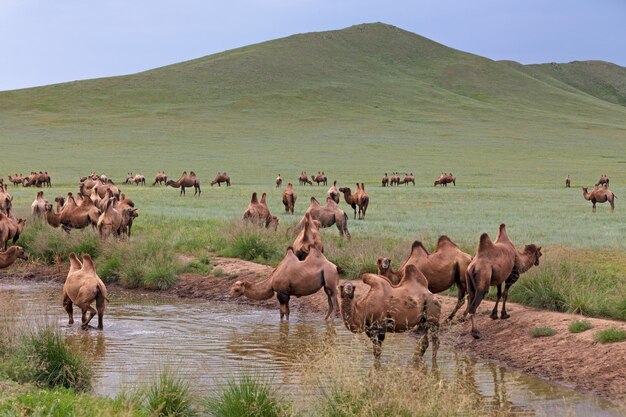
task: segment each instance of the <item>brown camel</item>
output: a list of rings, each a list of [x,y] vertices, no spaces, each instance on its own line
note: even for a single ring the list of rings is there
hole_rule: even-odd
[[[61,216],[59,212],[57,211],[58,212],[53,211],[53,207],[52,204],[46,204],[45,207],[45,218],[47,223],[51,226],[55,228],[59,227],[61,224]]]
[[[3,252],[0,252],[0,269],[6,268],[11,265],[18,259],[28,260],[29,256],[21,246],[12,246]]]
[[[293,246],[297,259],[304,260],[310,252],[310,248],[314,247],[323,254],[324,250],[320,232],[320,222],[312,219],[310,213],[306,213],[304,217],[304,226],[294,241]]]
[[[123,183],[125,184],[129,184],[134,181],[134,176],[132,172],[128,172],[126,177]]]
[[[402,179],[400,183],[405,184],[405,186],[409,184],[407,183],[412,183],[414,187],[415,185],[415,177],[412,172],[410,174],[406,174],[405,172],[405,177]]]
[[[185,195],[185,188],[194,187],[194,195],[201,195],[200,180],[192,170],[189,175],[185,170],[178,181],[168,180],[166,184],[174,188],[180,188],[180,196]]]
[[[137,185],[141,185],[145,186],[146,181],[145,176],[139,173],[136,173],[132,179],[132,182],[136,184]]]
[[[357,217],[357,205],[358,209],[359,220],[364,220],[366,212],[369,202],[369,195],[365,192],[363,183],[360,184],[356,183],[357,188],[353,196],[349,187],[342,187],[338,190],[343,193],[346,203],[352,207],[354,211],[354,219],[358,218]]]
[[[44,197],[44,191],[38,191],[36,198],[31,205],[31,216],[34,218],[38,217],[43,218],[45,214],[45,206],[48,202]]]
[[[11,210],[13,197],[8,193],[7,189],[6,184],[3,184],[0,188],[0,212],[7,214],[10,209]]]
[[[332,199],[335,203],[339,204],[340,200],[340,193],[338,187],[336,186],[337,182],[335,179],[332,186],[328,189],[327,193],[327,197]]]
[[[23,182],[23,186],[28,187],[33,185],[37,187],[43,187],[41,186],[51,187],[50,177],[47,172],[40,171],[39,173],[32,171],[30,175],[24,178]]]
[[[301,185],[305,185],[307,184],[312,185],[312,181],[308,179],[308,175],[307,175],[306,171],[302,171],[299,177],[299,184]]]
[[[276,188],[280,188],[282,184],[283,181],[280,174],[278,174],[278,176],[275,181],[276,183]]]
[[[288,183],[286,188],[282,195],[282,201],[285,207],[286,213],[294,215],[295,204],[297,199],[297,194],[293,188],[292,183]]]
[[[122,221],[120,233],[123,238],[125,234],[129,239],[131,236],[131,231],[134,219],[138,217],[139,215],[133,201],[129,199],[123,194],[121,194],[121,199],[115,201],[115,208],[122,213]]]
[[[322,253],[312,246],[309,254],[303,262],[297,258],[292,247],[288,248],[284,258],[268,278],[255,282],[236,281],[231,287],[229,293],[231,297],[238,297],[242,295],[255,300],[265,300],[271,298],[275,293],[280,305],[280,318],[289,320],[289,301],[291,296],[301,297],[311,295],[323,288],[328,298],[328,311],[324,319],[332,321],[334,317],[333,312],[338,312],[337,287],[339,280],[339,275],[336,265],[327,260]]]
[[[457,303],[447,320],[451,320],[465,302],[466,286],[465,273],[472,259],[471,255],[464,252],[445,235],[439,238],[435,252],[429,253],[421,242],[415,241],[412,246],[410,256],[398,271],[393,271],[390,259],[382,257],[378,259],[378,274],[387,277],[393,285],[397,285],[409,265],[417,267],[424,275],[428,282],[428,289],[433,293],[440,293],[447,290],[453,286],[457,285]]]
[[[565,186],[566,188],[570,188],[571,184],[571,179],[569,173],[565,179]]]
[[[400,184],[400,178],[397,172],[393,172],[390,181],[390,185],[392,186],[394,185],[399,186]]]
[[[2,246],[2,250],[6,250],[8,245],[8,241],[11,240],[14,245],[18,241],[19,237],[23,231],[26,221],[25,219],[16,219],[12,212],[10,208],[7,214],[0,212],[0,242]]]
[[[81,229],[91,225],[95,227],[101,212],[93,203],[93,201],[89,198],[83,198],[82,203],[78,205],[71,192],[68,195],[67,200],[60,213],[60,222],[65,232],[69,233],[71,229]],[[51,214],[47,214],[48,217]]]
[[[158,183],[159,185],[166,184],[168,179],[168,177],[164,171],[158,171],[155,177],[155,179],[153,183],[152,182],[152,186],[154,186]]]
[[[456,183],[456,177],[453,176],[452,173],[448,174],[447,173],[443,173],[443,174],[439,176],[440,177],[436,179],[434,183],[434,186],[440,185],[441,186],[447,187],[447,184],[452,183],[455,187]]]
[[[97,229],[100,236],[103,240],[107,238],[112,234],[116,238],[121,238],[126,234],[128,234],[129,227],[128,226],[133,218],[137,217],[135,208],[117,208],[117,200],[114,198],[110,198],[107,203],[102,213],[99,217],[97,223]]]
[[[506,311],[506,303],[510,287],[518,280],[520,275],[532,267],[539,265],[539,260],[542,255],[541,248],[533,244],[526,245],[523,252],[518,252],[507,234],[505,225],[501,223],[496,240],[492,241],[486,232],[481,235],[477,253],[468,267],[466,273],[466,283],[469,297],[468,306],[463,315],[465,317],[469,312],[472,325],[472,336],[476,339],[480,338],[480,333],[476,326],[474,316],[481,302],[488,292],[490,286],[497,286],[497,300],[491,315],[491,319],[497,319],[498,304],[502,296],[503,303],[500,319],[506,319],[510,317]],[[503,282],[505,286],[504,292],[501,291]]]
[[[69,324],[73,325],[73,304],[75,304],[82,310],[82,329],[88,329],[90,320],[98,313],[98,329],[103,330],[103,316],[106,305],[107,297],[107,291],[105,285],[97,274],[92,260],[89,254],[83,254],[83,260],[82,264],[74,253],[70,253],[69,257],[70,263],[70,268],[63,289],[63,305],[69,317]],[[94,299],[96,302],[96,309],[90,306]]]
[[[411,265],[407,269],[402,281],[396,286],[392,286],[386,278],[373,274],[363,274],[362,279],[364,283],[370,286],[368,293],[358,300],[354,300],[355,286],[349,282],[340,285],[341,305],[341,312],[344,323],[347,329],[355,333],[365,332],[368,337],[372,340],[374,357],[378,360],[382,350],[382,343],[387,332],[394,333],[401,333],[414,329],[419,334],[423,335],[418,346],[417,356],[421,358],[428,346],[428,332],[433,342],[433,358],[436,357],[439,343],[438,335],[441,306],[427,288],[427,280],[418,269]]]
[[[599,180],[598,183],[598,185],[606,185],[608,188],[609,184],[609,179],[604,173]]]
[[[324,173],[325,172],[318,172],[318,174],[316,175],[311,175],[311,177],[312,181],[316,182],[318,186],[322,183],[325,187],[327,184],[327,178]]]
[[[221,183],[226,183],[227,187],[231,185],[230,181],[230,177],[228,176],[226,172],[220,173],[219,171],[215,178],[210,182],[211,186],[212,186],[217,183],[218,187],[221,187]]]
[[[276,216],[272,216],[266,203],[266,193],[262,194],[261,202],[257,200],[257,192],[253,192],[250,202],[244,213],[243,217],[244,223],[250,222],[261,225],[262,225],[268,229],[271,225],[276,231],[279,221]]]
[[[24,176],[22,175],[15,174],[15,176],[13,176],[9,175],[8,178],[11,183],[13,183],[14,186],[18,186],[16,185],[21,184],[23,185],[24,180]]]
[[[389,186],[389,178],[387,173],[386,172],[382,178],[382,187],[384,187]]]
[[[320,222],[320,227],[324,228],[332,226],[334,223],[336,225],[341,237],[345,236],[349,239],[352,238],[348,230],[348,215],[340,208],[336,202],[329,197],[327,197],[325,206],[321,206],[319,202],[313,197],[311,197],[310,204],[305,213],[309,213],[311,218]],[[304,225],[305,218],[303,217],[300,222],[296,226],[296,230],[299,231]]]
[[[608,201],[611,207],[611,211],[615,210],[614,209],[614,200],[616,197],[613,192],[606,188],[608,185],[605,186],[605,187],[599,188],[597,184],[591,192],[589,192],[587,187],[582,187],[583,193],[583,197],[587,200],[592,202],[592,212],[596,213],[596,203],[603,203]]]

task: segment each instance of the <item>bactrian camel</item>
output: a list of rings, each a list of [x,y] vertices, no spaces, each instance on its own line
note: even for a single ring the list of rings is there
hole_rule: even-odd
[[[106,305],[107,297],[107,291],[105,285],[97,274],[92,260],[89,254],[83,254],[83,259],[82,264],[74,253],[70,253],[69,257],[70,263],[70,268],[63,289],[63,305],[69,317],[69,325],[73,324],[73,304],[77,305],[82,310],[82,328],[87,329],[91,320],[97,313],[98,317],[98,329],[103,330],[103,317]],[[96,309],[90,306],[94,300],[96,303]]]

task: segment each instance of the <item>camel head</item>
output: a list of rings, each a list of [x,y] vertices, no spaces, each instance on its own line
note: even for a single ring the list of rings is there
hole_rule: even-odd
[[[45,205],[45,211],[52,211],[53,207],[53,205],[48,203],[46,204]]]
[[[279,219],[275,216],[271,216],[271,221],[270,219],[268,227],[270,226],[274,228],[274,230],[276,230],[279,224]]]
[[[14,247],[17,252],[17,258],[27,261],[29,259],[29,255],[25,252],[24,248],[20,246],[14,246]]]
[[[340,187],[339,190],[339,192],[343,192],[342,193],[350,195],[351,193],[351,189],[348,187]]]
[[[244,293],[245,287],[245,283],[242,281],[236,281],[231,287],[229,290],[229,296],[233,298],[241,297]]]
[[[387,271],[391,266],[391,259],[390,259],[386,257],[379,257],[377,261],[378,267],[379,272],[383,274],[387,272]]]
[[[355,288],[353,284],[349,282],[342,284],[339,286],[340,290],[340,296],[343,300],[343,298],[352,299],[354,298]]]
[[[528,244],[530,245],[526,245],[524,249],[524,253],[534,257],[534,260],[533,265],[538,266],[540,257],[542,256],[541,247],[537,247],[537,246],[533,244]]]

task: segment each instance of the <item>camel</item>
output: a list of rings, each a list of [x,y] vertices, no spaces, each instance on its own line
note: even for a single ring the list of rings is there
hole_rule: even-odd
[[[456,183],[456,177],[453,176],[452,173],[444,173],[438,177],[435,181],[434,186],[440,185],[441,186],[447,187],[447,184],[452,183],[455,187]]]
[[[608,181],[603,188],[599,188],[597,184],[591,192],[589,192],[587,187],[582,187],[583,193],[583,197],[587,200],[592,202],[592,212],[595,213],[596,211],[596,203],[603,203],[608,201],[611,207],[611,211],[615,210],[614,209],[614,200],[616,197],[613,192],[608,189]]]
[[[399,186],[400,184],[400,178],[397,172],[393,172],[390,181],[390,186],[396,185]]]
[[[129,234],[129,222],[132,222],[133,218],[137,217],[136,209],[131,207],[127,208],[116,207],[117,200],[114,198],[109,198],[105,207],[98,219],[96,227],[101,238],[104,240],[112,234],[119,239],[125,234]]]
[[[345,236],[349,239],[352,238],[348,230],[348,215],[338,206],[336,202],[329,197],[327,197],[325,206],[323,206],[313,197],[311,197],[310,204],[304,215],[309,213],[311,218],[320,222],[320,227],[324,228],[332,226],[334,223],[336,225],[341,237]],[[304,224],[305,218],[303,217],[296,227],[296,230],[300,231]]]
[[[211,181],[210,185],[212,186],[217,183],[218,187],[221,187],[221,183],[225,182],[227,187],[231,186],[230,182],[230,178],[227,174],[226,172],[220,173],[218,171],[218,173],[215,178]]]
[[[288,183],[286,188],[282,195],[282,201],[285,207],[286,213],[290,214],[294,214],[295,203],[297,199],[297,194],[293,188],[292,183]]]
[[[332,199],[335,203],[339,204],[340,200],[340,195],[338,187],[336,186],[337,182],[335,179],[332,186],[328,189],[327,193],[327,197]]]
[[[609,185],[609,179],[604,173],[599,180],[598,183],[598,185],[606,185],[607,188]]]
[[[110,190],[114,196],[119,196],[121,192],[119,188],[109,179],[105,184],[99,178],[95,180],[88,179],[80,183],[79,189],[81,194],[86,196],[89,195],[93,195],[94,190],[99,198],[105,198]]]
[[[569,173],[565,179],[565,186],[566,188],[570,188],[571,184],[571,179]]]
[[[385,173],[382,179],[382,187],[390,186],[389,185],[389,178],[387,174],[388,173]]]
[[[244,223],[250,222],[261,225],[267,228],[273,226],[276,231],[279,221],[276,216],[272,216],[266,203],[266,193],[262,194],[261,202],[257,200],[257,192],[253,192],[250,202],[244,213],[243,217]]]
[[[9,175],[8,178],[11,183],[13,183],[14,186],[18,186],[16,185],[21,184],[23,185],[24,180],[24,176],[20,174],[19,176],[16,172],[15,176],[13,176]]]
[[[44,197],[44,191],[38,191],[36,198],[31,205],[31,216],[34,218],[38,217],[42,218],[45,214],[45,205],[49,203]]]
[[[7,214],[10,209],[11,210],[13,197],[8,193],[7,188],[5,183],[4,185],[0,186],[0,212]]]
[[[418,269],[411,265],[407,269],[402,281],[396,286],[392,286],[384,277],[374,274],[362,274],[362,281],[370,287],[366,295],[358,300],[354,300],[355,286],[349,282],[340,285],[341,307],[342,318],[347,329],[354,333],[364,332],[372,341],[375,360],[380,358],[382,347],[386,332],[401,333],[414,329],[419,334],[423,335],[418,346],[417,356],[421,358],[428,346],[428,338],[429,332],[433,343],[433,359],[438,351],[439,340],[438,336],[441,305],[427,288],[427,280]]]
[[[17,259],[28,260],[29,256],[21,246],[12,246],[3,252],[0,252],[0,269],[6,268],[13,264]]]
[[[229,293],[231,297],[238,297],[243,296],[255,300],[265,300],[271,298],[275,293],[280,305],[280,319],[288,321],[290,312],[289,303],[291,296],[299,297],[311,295],[324,288],[328,301],[328,311],[324,319],[332,322],[334,317],[333,312],[337,312],[339,308],[337,297],[337,286],[339,282],[339,274],[336,265],[327,260],[322,253],[312,246],[309,254],[303,262],[297,258],[292,247],[288,248],[284,258],[269,276],[264,280],[253,282],[236,281],[231,287]]]
[[[130,240],[132,226],[134,219],[138,217],[139,215],[133,201],[129,199],[123,194],[121,194],[121,198],[116,200],[114,204],[116,209],[122,213],[122,222],[120,231],[120,235],[123,237],[125,234]]]
[[[194,186],[194,195],[201,195],[200,180],[192,170],[189,175],[185,170],[178,181],[168,180],[165,185],[175,188],[180,188],[180,196],[185,195],[185,188]]]
[[[69,317],[69,325],[74,324],[73,315],[73,304],[75,304],[82,310],[82,329],[88,329],[90,320],[98,313],[98,329],[103,330],[103,317],[106,305],[107,297],[107,291],[105,285],[97,274],[94,264],[89,254],[82,254],[82,264],[74,253],[70,253],[69,257],[70,263],[70,268],[63,289],[63,305]],[[96,309],[90,306],[94,299],[96,302]]]
[[[164,171],[158,171],[155,177],[154,183],[153,181],[152,186],[154,186],[158,183],[160,185],[167,183],[168,177],[165,173]]]
[[[469,297],[468,304],[463,316],[470,314],[472,329],[472,336],[476,339],[480,339],[480,333],[476,326],[474,316],[481,302],[488,292],[490,286],[497,286],[497,299],[491,314],[491,319],[497,319],[498,304],[502,296],[503,303],[500,319],[506,319],[510,317],[506,311],[506,303],[510,287],[518,280],[520,275],[532,267],[539,265],[539,260],[542,255],[541,248],[533,244],[526,245],[523,252],[518,252],[507,233],[505,224],[501,224],[495,241],[491,240],[486,232],[481,235],[476,255],[470,263],[466,271],[466,283]],[[501,291],[503,282],[505,286],[504,292]]]
[[[54,213],[52,204],[46,204],[45,207],[45,218],[47,223],[51,226],[55,228],[58,228],[61,224],[61,216],[59,212],[55,212]]]
[[[141,185],[145,186],[146,181],[145,176],[139,173],[136,173],[131,181],[137,185]],[[102,182],[102,179],[101,180]]]
[[[409,184],[407,183],[412,183],[415,187],[415,178],[412,172],[410,174],[406,174],[405,172],[405,177],[398,183],[401,184],[405,184],[405,186]]]
[[[310,213],[306,213],[304,217],[304,226],[294,241],[293,246],[296,257],[300,260],[304,260],[310,252],[310,248],[314,247],[323,254],[324,250],[320,232],[320,222],[317,220],[313,220]]]
[[[51,187],[51,182],[50,177],[47,172],[40,171],[39,173],[32,171],[30,175],[23,180],[23,186],[28,187],[32,185],[38,187],[42,186]]]
[[[452,320],[456,313],[465,303],[466,286],[465,273],[472,259],[471,255],[464,252],[445,235],[439,237],[435,252],[429,253],[421,242],[415,241],[412,245],[410,256],[398,271],[393,271],[390,258],[381,257],[378,261],[378,274],[387,277],[392,285],[397,285],[410,264],[416,267],[425,275],[428,282],[428,289],[433,293],[440,293],[447,290],[453,286],[457,285],[457,304],[447,319]]]
[[[0,242],[2,245],[2,250],[6,250],[8,245],[8,241],[11,240],[14,245],[18,241],[19,237],[23,231],[26,221],[25,219],[16,219],[12,213],[10,208],[7,214],[0,212]]]
[[[126,177],[123,183],[125,184],[129,184],[134,181],[134,176],[132,172],[128,172]]]
[[[282,184],[283,181],[280,174],[278,174],[278,176],[275,181],[276,183],[276,188],[280,188]]]
[[[302,171],[299,177],[299,184],[301,185],[305,185],[307,184],[312,185],[312,181],[308,179],[308,175],[307,175],[306,171]]]
[[[359,220],[364,220],[366,212],[369,202],[369,195],[365,192],[363,183],[360,184],[356,183],[357,188],[353,196],[349,187],[342,187],[338,190],[343,193],[346,203],[352,207],[354,211],[354,220],[357,216],[357,205],[358,207]]]
[[[97,224],[101,211],[94,204],[90,198],[83,198],[81,205],[78,205],[71,192],[67,195],[67,200],[60,212],[60,222],[63,229],[68,233],[69,233],[72,228],[77,229],[81,229],[91,225],[95,227]],[[49,217],[50,213],[46,215]]]
[[[318,174],[316,175],[311,175],[311,177],[312,181],[316,182],[318,186],[319,186],[322,182],[325,187],[327,184],[327,178],[324,173],[325,172],[318,172]]]

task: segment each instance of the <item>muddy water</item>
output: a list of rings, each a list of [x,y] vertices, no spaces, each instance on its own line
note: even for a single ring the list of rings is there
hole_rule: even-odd
[[[295,366],[307,350],[330,344],[350,353],[353,363],[366,369],[372,366],[371,345],[364,336],[352,335],[337,321],[334,326],[326,326],[319,314],[295,312],[290,323],[279,323],[277,311],[260,310],[236,304],[171,298],[148,293],[112,291],[105,318],[105,331],[82,331],[77,324],[68,327],[67,318],[61,304],[61,286],[49,284],[14,284],[0,283],[0,303],[10,303],[16,310],[19,320],[57,323],[70,342],[84,351],[92,358],[95,371],[94,387],[96,394],[113,396],[126,388],[152,383],[163,368],[169,368],[189,381],[194,391],[201,394],[209,393],[232,377],[247,373],[270,377],[275,384],[297,396],[298,392],[299,373]],[[489,363],[478,362],[467,356],[457,354],[443,346],[439,353],[436,371],[451,381],[461,379],[481,399],[487,414],[510,413],[514,415],[570,415],[617,416],[622,414],[612,408],[608,402],[572,391]],[[415,349],[415,339],[406,335],[390,335],[384,345],[383,362],[392,360],[391,356],[410,357]],[[76,310],[75,319],[80,322],[80,313]]]

